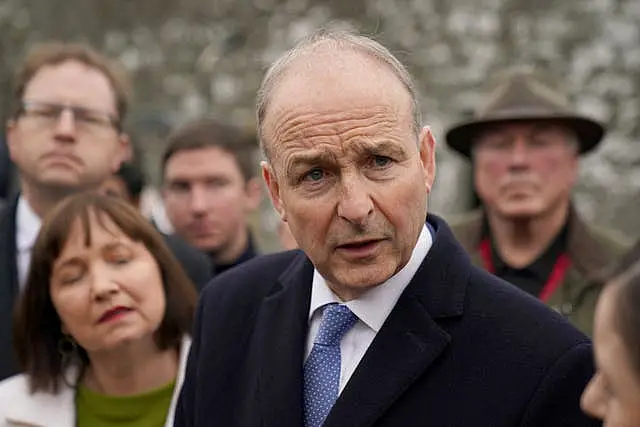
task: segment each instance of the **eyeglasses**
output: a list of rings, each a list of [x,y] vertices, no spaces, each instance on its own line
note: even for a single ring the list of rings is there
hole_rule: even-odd
[[[53,103],[30,101],[23,101],[17,115],[18,117],[22,116],[30,118],[35,121],[38,125],[49,127],[55,126],[58,122],[62,113],[66,111],[71,111],[78,130],[93,133],[101,131],[111,128],[119,132],[121,130],[119,119],[108,113],[95,110],[83,107]]]

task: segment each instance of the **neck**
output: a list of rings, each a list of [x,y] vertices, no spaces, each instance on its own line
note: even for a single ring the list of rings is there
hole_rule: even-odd
[[[144,343],[133,343],[110,351],[97,354],[90,354],[90,363],[83,378],[84,384],[90,389],[95,392],[111,396],[124,396],[141,394],[161,387],[175,380],[177,376],[179,363],[179,356],[175,349],[159,350],[151,338]]]
[[[28,184],[23,180],[21,183],[21,189],[22,197],[26,200],[33,211],[41,218],[47,215],[53,208],[53,207],[63,199],[72,193],[71,191],[67,191],[52,189],[39,189]]]
[[[246,226],[239,234],[237,238],[226,247],[219,251],[213,253],[212,257],[215,264],[222,265],[230,265],[237,261],[247,248],[249,243],[249,234]]]
[[[541,255],[561,231],[565,225],[569,214],[569,200],[557,208],[544,215],[527,218],[506,218],[487,209],[487,217],[494,244],[501,258],[510,266],[516,268],[521,268],[530,264]]]

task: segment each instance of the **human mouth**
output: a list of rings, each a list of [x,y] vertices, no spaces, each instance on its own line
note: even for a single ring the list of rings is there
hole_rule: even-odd
[[[349,258],[364,258],[369,257],[374,254],[379,247],[383,241],[383,239],[369,239],[358,241],[350,242],[337,246],[337,251]]]
[[[55,153],[50,153],[43,158],[50,163],[56,163],[71,164],[75,165],[80,163],[80,159],[71,154]]]
[[[122,306],[116,306],[104,312],[100,318],[99,317],[98,323],[104,323],[116,320],[130,313],[132,309]]]

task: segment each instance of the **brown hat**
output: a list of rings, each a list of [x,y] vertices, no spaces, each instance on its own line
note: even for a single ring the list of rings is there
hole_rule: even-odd
[[[488,124],[496,124],[504,122],[536,120],[554,120],[562,122],[576,133],[580,147],[580,153],[583,154],[593,149],[601,140],[605,132],[604,126],[594,120],[578,114],[572,110],[567,96],[554,88],[533,71],[529,69],[518,68],[507,71],[496,87],[490,92],[488,101],[480,110],[476,111],[473,119],[458,124],[449,129],[445,136],[448,146],[465,156],[470,157],[472,143],[479,130]]]

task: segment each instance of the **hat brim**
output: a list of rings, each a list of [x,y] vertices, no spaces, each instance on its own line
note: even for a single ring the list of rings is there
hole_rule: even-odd
[[[504,123],[538,120],[545,120],[561,122],[571,129],[576,133],[580,147],[579,154],[582,155],[594,149],[601,141],[605,133],[605,129],[603,125],[596,121],[582,116],[535,116],[531,116],[504,118],[495,118],[469,121],[452,127],[446,134],[446,142],[449,147],[466,157],[470,158],[474,139],[480,131],[488,125],[492,125]]]

